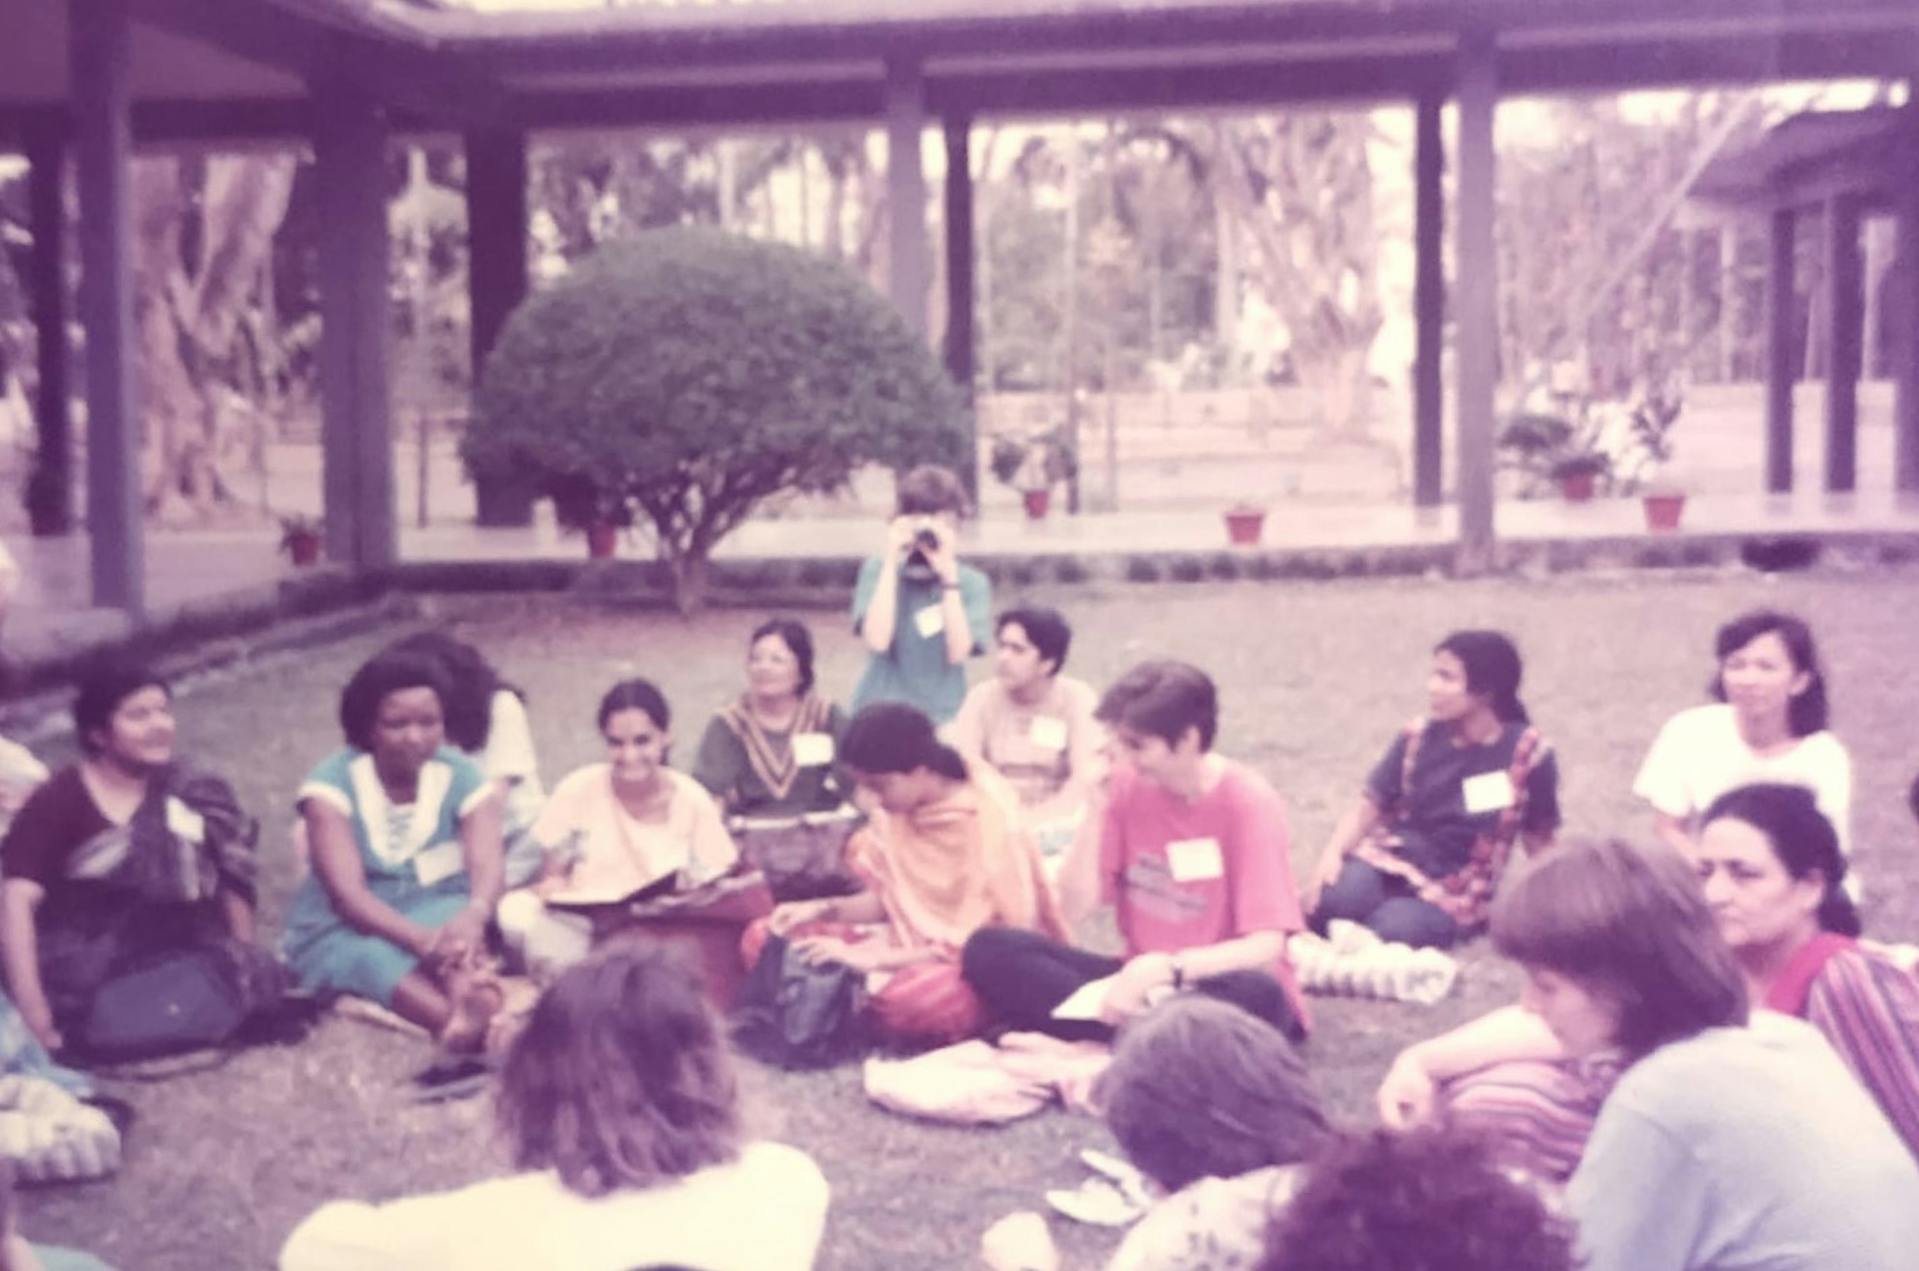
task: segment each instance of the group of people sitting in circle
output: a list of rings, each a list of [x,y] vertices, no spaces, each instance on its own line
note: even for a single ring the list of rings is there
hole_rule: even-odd
[[[25,799],[0,845],[0,952],[13,1004],[47,1051],[82,1058],[138,1048],[159,1027],[140,1003],[204,981],[209,1030],[273,1013],[290,991],[371,1001],[430,1032],[446,1050],[497,1055],[500,1118],[520,1174],[436,1197],[325,1206],[292,1235],[285,1268],[472,1266],[808,1267],[824,1229],[826,1181],[801,1152],[746,1140],[718,1001],[776,936],[806,959],[863,973],[869,1019],[885,1042],[922,1047],[1009,1029],[1114,1045],[1095,1103],[1156,1197],[1112,1267],[1477,1267],[1626,1269],[1906,1267],[1919,1236],[1919,977],[1891,951],[1863,939],[1849,862],[1850,761],[1828,728],[1826,682],[1806,623],[1769,609],[1740,616],[1718,632],[1710,704],[1682,710],[1658,733],[1633,786],[1654,814],[1647,843],[1560,838],[1559,757],[1521,703],[1521,655],[1498,631],[1454,631],[1433,647],[1423,712],[1393,737],[1301,882],[1295,880],[1283,801],[1263,775],[1213,749],[1221,708],[1213,680],[1183,661],[1144,661],[1100,693],[1065,675],[1072,630],[1056,609],[1026,605],[992,616],[986,577],[958,558],[959,483],[941,468],[905,476],[883,551],[862,568],[851,617],[871,656],[846,713],[818,687],[808,627],[776,618],[751,632],[744,691],[707,722],[689,774],[668,766],[674,715],[656,684],[629,678],[606,690],[595,716],[606,757],[543,788],[522,696],[475,649],[440,631],[405,638],[367,660],[340,692],[342,743],[300,783],[294,839],[303,867],[276,956],[254,929],[257,826],[224,782],[176,760],[168,685],[141,666],[110,662],[82,680],[73,713],[83,755]],[[1298,1055],[1312,1022],[1288,957],[1288,938],[1344,919],[1403,943],[1444,948],[1482,932],[1526,973],[1523,1001],[1402,1052],[1378,1092],[1383,1132],[1343,1136],[1329,1127]],[[993,1267],[1057,1267],[1043,1222],[1019,1214],[988,1231],[981,1252]],[[1074,935],[1102,905],[1114,913],[1119,951],[1083,948]],[[678,945],[722,915],[725,950],[701,947],[703,981]],[[512,1012],[501,962],[544,987],[531,1009]],[[995,675],[967,690],[963,665],[991,645]]]

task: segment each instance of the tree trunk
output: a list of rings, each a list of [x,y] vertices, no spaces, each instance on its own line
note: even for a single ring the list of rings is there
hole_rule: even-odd
[[[1302,382],[1322,392],[1327,431],[1342,436],[1365,439],[1370,424],[1366,358],[1384,320],[1378,299],[1376,230],[1370,169],[1365,149],[1372,125],[1364,114],[1289,115],[1241,136],[1222,122],[1212,128],[1214,196],[1225,200],[1252,241],[1265,297],[1289,328],[1292,365]]]
[[[210,158],[199,202],[199,251],[190,268],[184,252],[185,232],[195,205],[177,158],[148,158],[135,162],[135,325],[144,421],[142,470],[147,514],[162,521],[203,520],[217,509],[239,503],[227,472],[232,465],[251,466],[262,419],[233,384],[249,380],[231,365],[244,344],[239,337],[271,250],[273,235],[285,213],[293,175],[292,158]]]

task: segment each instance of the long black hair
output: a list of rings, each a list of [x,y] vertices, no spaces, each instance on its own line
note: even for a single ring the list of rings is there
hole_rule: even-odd
[[[1487,698],[1497,718],[1506,723],[1530,723],[1529,715],[1518,695],[1524,665],[1515,644],[1502,632],[1491,630],[1460,630],[1450,634],[1435,647],[1434,653],[1445,652],[1457,658],[1464,669],[1468,692]]]
[[[924,713],[906,703],[882,702],[865,707],[850,721],[840,746],[841,760],[856,771],[879,774],[905,773],[924,767],[958,782],[967,779],[967,767],[959,753],[939,740],[931,720]]]

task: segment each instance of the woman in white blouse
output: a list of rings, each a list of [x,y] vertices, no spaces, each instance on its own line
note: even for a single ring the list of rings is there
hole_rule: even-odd
[[[1820,810],[1837,830],[1842,850],[1850,855],[1851,760],[1830,729],[1827,691],[1810,628],[1799,617],[1771,610],[1755,610],[1721,626],[1715,641],[1717,668],[1709,689],[1717,702],[1683,710],[1665,723],[1636,776],[1633,792],[1653,806],[1659,838],[1686,856],[1690,856],[1702,813],[1720,794],[1744,785],[1770,783],[1798,785],[1810,789]]]

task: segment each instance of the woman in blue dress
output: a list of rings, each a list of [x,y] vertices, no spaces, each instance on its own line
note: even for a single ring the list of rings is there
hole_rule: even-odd
[[[485,924],[502,891],[501,809],[498,793],[474,763],[444,743],[444,675],[436,663],[413,653],[388,651],[364,664],[341,692],[340,718],[348,745],[320,763],[306,779],[296,800],[310,846],[312,869],[292,900],[283,947],[289,962],[310,989],[356,995],[376,1001],[434,1033],[450,1049],[477,1049],[500,1002],[500,991],[483,966]]]

